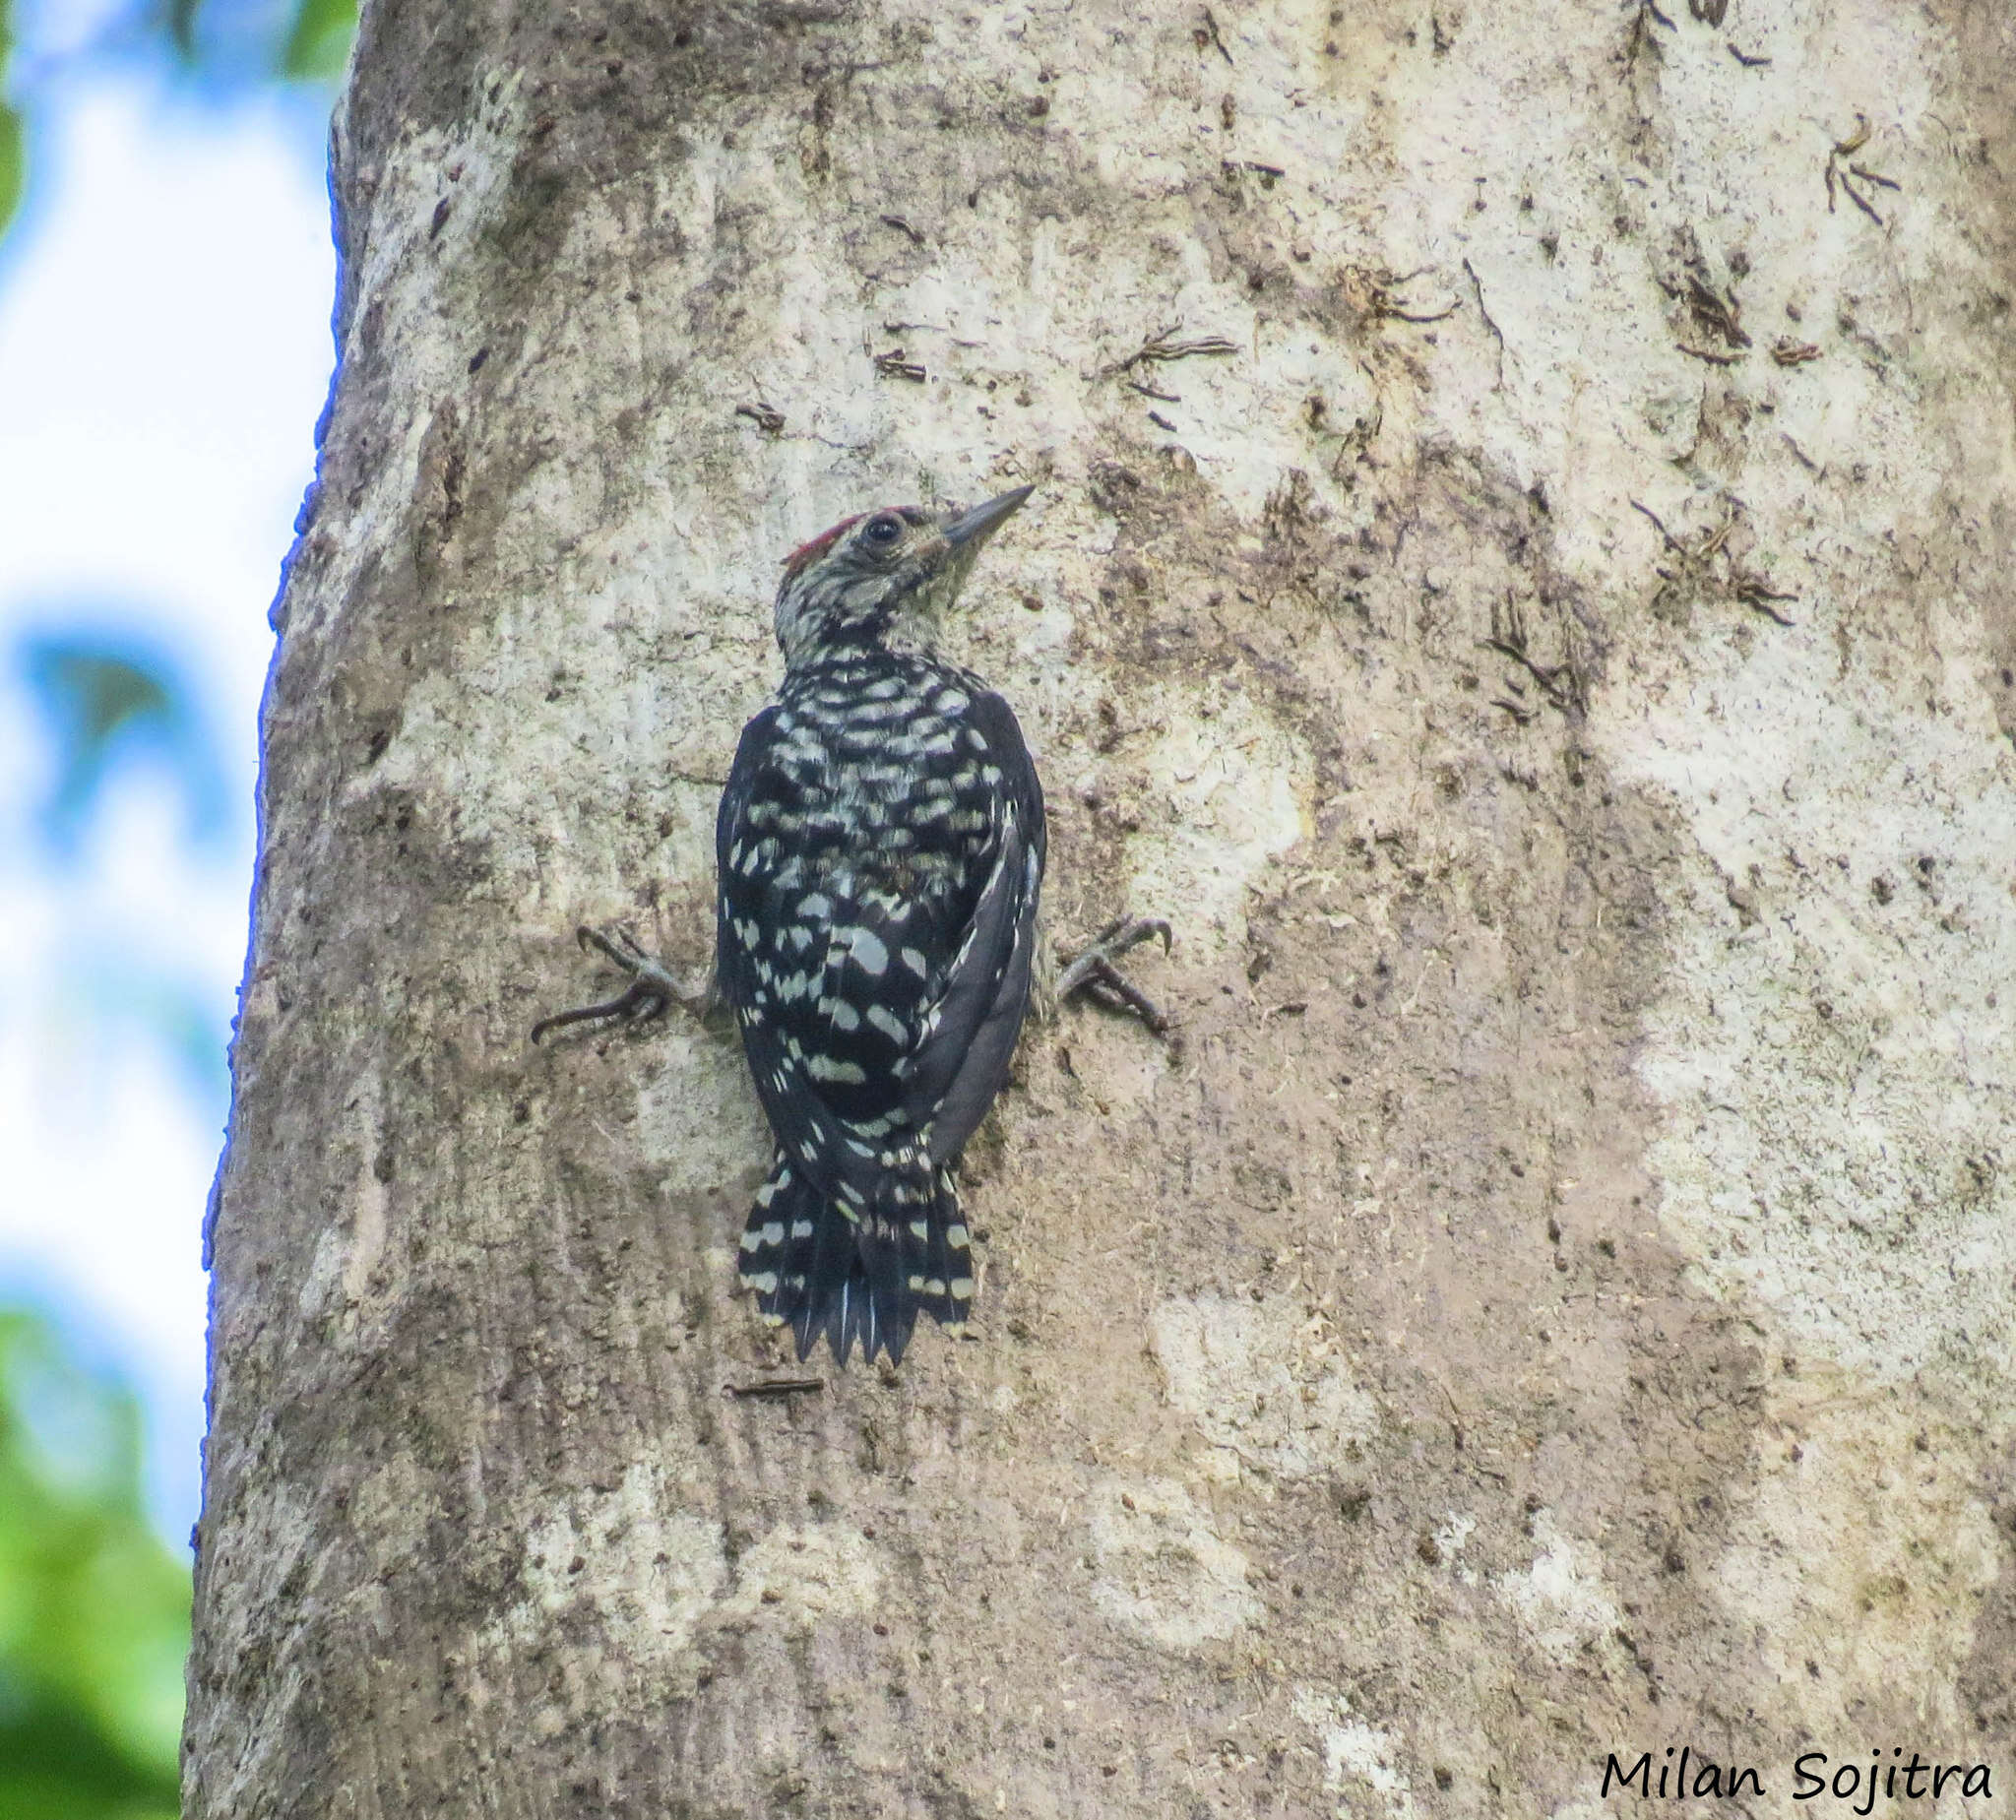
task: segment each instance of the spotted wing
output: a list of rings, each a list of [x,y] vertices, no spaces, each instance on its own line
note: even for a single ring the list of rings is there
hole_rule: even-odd
[[[722,982],[739,1015],[751,1072],[780,1146],[822,1179],[873,1181],[880,1154],[926,1135],[934,1163],[955,1158],[1004,1078],[1026,1007],[1044,847],[1040,788],[1013,714],[997,695],[977,693],[961,722],[959,764],[916,775],[894,773],[872,823],[864,829],[858,800],[844,809],[801,769],[769,710],[744,731],[718,824]]]
[[[739,1019],[748,1064],[780,1149],[830,1189],[851,1181],[863,1205],[880,1180],[882,1152],[903,1145],[905,1083],[931,985],[969,919],[985,871],[974,863],[992,835],[984,803],[972,800],[981,769],[976,760],[969,788],[949,796],[917,786],[906,767],[875,766],[850,725],[817,727],[773,707],[746,727],[718,819],[719,941],[723,986]],[[835,787],[842,771],[851,775],[855,790]]]
[[[974,698],[970,722],[997,779],[989,787],[990,826],[995,832],[985,878],[959,940],[930,983],[930,1001],[907,1074],[905,1103],[907,1121],[921,1128],[928,1121],[931,1159],[941,1163],[956,1160],[1006,1078],[1030,997],[1047,838],[1040,784],[1015,716],[1003,698],[988,691]]]
[[[804,830],[813,803],[792,762],[775,703],[750,720],[742,732],[717,818],[717,968],[723,994],[736,1015],[750,1073],[782,1156],[789,1158],[813,1180],[832,1179],[840,1137],[835,1122],[794,1058],[784,991],[799,968],[789,940],[796,927],[794,889],[804,879]]]

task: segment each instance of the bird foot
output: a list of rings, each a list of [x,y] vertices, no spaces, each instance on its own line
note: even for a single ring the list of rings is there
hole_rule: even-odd
[[[1133,948],[1153,938],[1160,938],[1167,955],[1172,945],[1171,927],[1166,920],[1123,915],[1107,926],[1058,975],[1055,996],[1060,1005],[1079,993],[1103,1009],[1136,1016],[1153,1034],[1166,1038],[1172,1030],[1169,1018],[1118,969],[1118,960]]]
[[[709,990],[696,991],[679,981],[662,963],[645,952],[628,930],[615,924],[599,930],[582,924],[577,930],[577,941],[584,951],[596,950],[631,977],[628,986],[614,999],[563,1011],[541,1019],[531,1028],[530,1040],[536,1044],[549,1032],[578,1023],[603,1020],[642,1023],[658,1018],[676,1002],[701,1019],[711,1010],[712,994]]]

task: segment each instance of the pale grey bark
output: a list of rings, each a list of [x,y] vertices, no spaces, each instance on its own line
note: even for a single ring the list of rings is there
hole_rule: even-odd
[[[192,1815],[1593,1813],[1607,1752],[1753,1763],[1781,1812],[1801,1750],[2012,1763],[2012,1081],[2016,1076],[2011,550],[2012,29],[1998,6],[1846,0],[1697,4],[858,4],[520,6],[391,0],[368,8],[338,130],[343,366],[268,698],[261,869],[215,1240],[214,1399],[188,1732]],[[573,926],[625,915],[682,971],[706,962],[713,804],[738,727],[776,678],[766,603],[782,555],[846,511],[1040,484],[976,580],[959,651],[1017,703],[1052,799],[1052,920],[1068,936],[1126,904],[1175,919],[1175,959],[1141,970],[1184,1026],[1181,1054],[1083,1013],[1036,1032],[968,1166],[983,1260],[976,1335],[781,1402],[726,1394],[795,1366],[734,1291],[731,1249],[766,1143],[732,1041],[686,1022],[531,1052],[529,1023],[593,985]]]

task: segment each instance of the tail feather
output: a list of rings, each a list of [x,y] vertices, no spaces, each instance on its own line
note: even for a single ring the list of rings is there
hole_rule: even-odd
[[[950,1168],[937,1167],[911,1177],[894,1173],[885,1177],[874,1205],[856,1215],[782,1158],[755,1198],[741,1241],[739,1267],[767,1321],[791,1327],[801,1361],[823,1336],[844,1367],[856,1341],[869,1362],[886,1349],[893,1363],[901,1362],[919,1313],[928,1314],[956,1334],[963,1332],[974,1287],[966,1229]]]
[[[929,1224],[928,1269],[919,1306],[955,1335],[963,1334],[974,1288],[968,1231],[951,1168],[941,1166],[935,1171],[933,1208]]]

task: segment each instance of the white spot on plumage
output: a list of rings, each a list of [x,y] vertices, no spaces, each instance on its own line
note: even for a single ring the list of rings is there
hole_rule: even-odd
[[[812,1237],[814,1230],[814,1222],[809,1219],[800,1218],[793,1221],[790,1229],[790,1238],[797,1240]]]
[[[921,980],[929,979],[929,965],[924,955],[917,948],[907,946],[900,951],[900,958],[905,966]]]
[[[873,976],[880,976],[887,968],[889,958],[886,946],[873,931],[862,927],[852,929],[849,957],[865,973]]]
[[[815,1053],[803,1059],[807,1074],[815,1080],[847,1085],[865,1085],[867,1078],[864,1069],[854,1061]]]
[[[907,1042],[909,1033],[899,1019],[882,1005],[877,1004],[869,1007],[866,1013],[866,1021],[870,1026],[900,1046]]]

